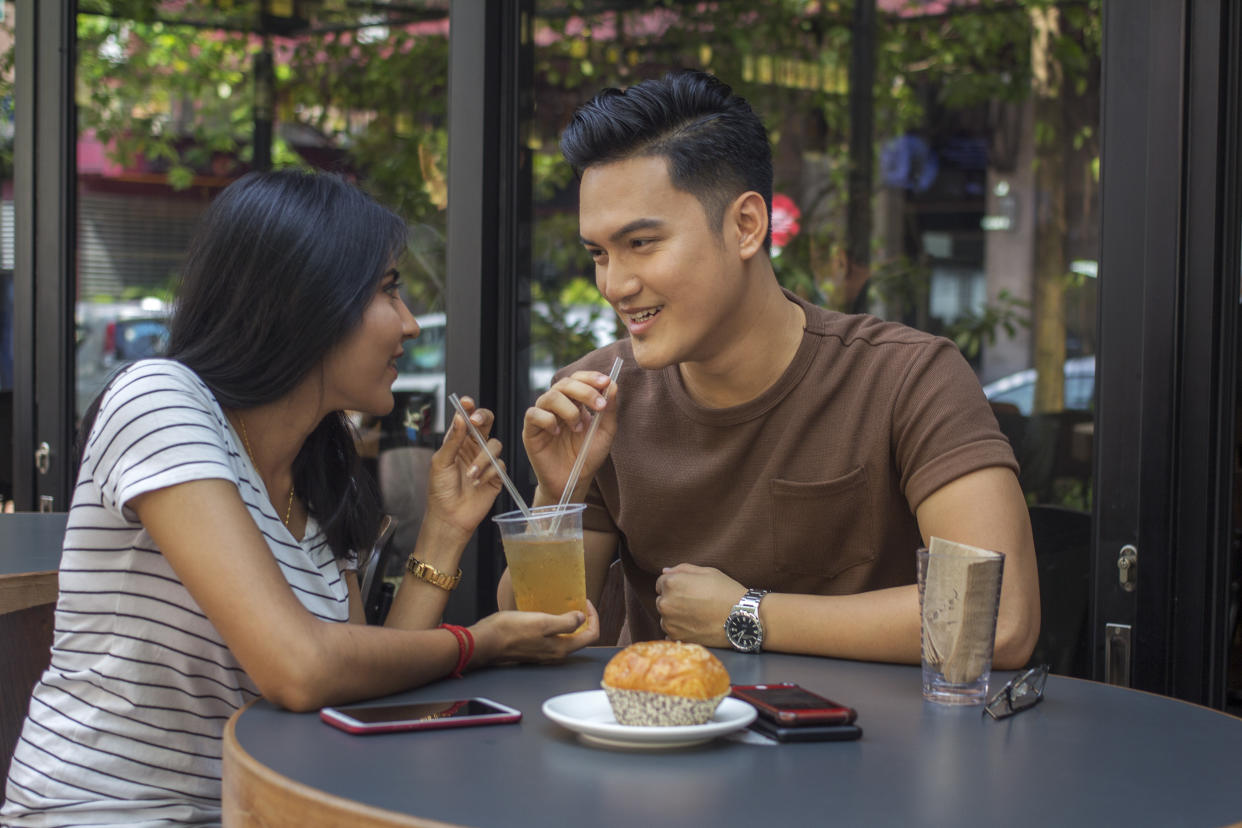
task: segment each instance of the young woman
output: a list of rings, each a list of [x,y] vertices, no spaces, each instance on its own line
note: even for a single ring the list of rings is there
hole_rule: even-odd
[[[247,175],[223,191],[208,209],[189,253],[171,328],[168,358],[137,362],[116,377],[102,395],[87,432],[64,545],[51,665],[37,686],[13,760],[0,822],[10,825],[213,823],[220,820],[221,732],[230,714],[258,695],[298,711],[395,692],[495,661],[553,661],[594,640],[599,626],[594,616],[499,612],[468,628],[437,628],[464,546],[500,491],[497,476],[456,416],[431,464],[427,513],[406,576],[384,628],[365,626],[355,570],[356,552],[370,547],[380,526],[379,497],[361,469],[343,410],[382,415],[391,410],[396,358],[419,327],[400,297],[394,263],[404,247],[406,228],[401,219],[337,177],[284,171]],[[472,421],[487,435],[494,416],[466,402]]]

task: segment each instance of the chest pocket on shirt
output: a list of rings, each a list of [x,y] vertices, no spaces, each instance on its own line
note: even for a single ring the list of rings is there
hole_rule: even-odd
[[[867,473],[863,467],[858,467],[843,476],[823,482],[798,482],[774,479],[770,483],[771,512],[776,567],[781,571],[832,579],[853,567],[874,559],[876,555]]]

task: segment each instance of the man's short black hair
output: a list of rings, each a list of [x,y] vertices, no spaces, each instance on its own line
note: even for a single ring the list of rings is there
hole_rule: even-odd
[[[624,90],[607,88],[577,110],[559,142],[564,156],[579,175],[591,166],[638,157],[664,156],[672,185],[700,200],[711,226],[720,234],[726,209],[741,193],[752,190],[763,196],[770,225],[764,249],[770,249],[773,169],[771,148],[765,127],[745,99],[733,93],[731,87],[710,74],[691,70],[672,72],[657,80],[648,80]]]

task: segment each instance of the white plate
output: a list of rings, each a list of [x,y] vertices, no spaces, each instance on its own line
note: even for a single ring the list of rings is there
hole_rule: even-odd
[[[742,729],[754,720],[757,712],[750,704],[730,697],[723,698],[710,721],[701,725],[671,726],[630,726],[617,723],[604,690],[593,690],[564,694],[546,700],[542,707],[543,714],[553,721],[579,734],[584,740],[613,747],[642,748],[672,748],[701,744],[722,735]]]

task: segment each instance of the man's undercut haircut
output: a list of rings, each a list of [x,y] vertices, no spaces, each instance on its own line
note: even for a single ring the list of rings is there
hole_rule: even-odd
[[[670,73],[658,80],[648,80],[624,90],[607,88],[577,110],[559,142],[563,155],[579,175],[589,167],[633,158],[658,156],[666,159],[672,186],[695,196],[704,208],[709,224],[718,235],[722,233],[725,211],[740,194],[753,190],[763,197],[770,221],[764,249],[771,249],[772,152],[765,127],[744,98],[733,94],[731,87],[711,75],[699,71],[685,70]]]

